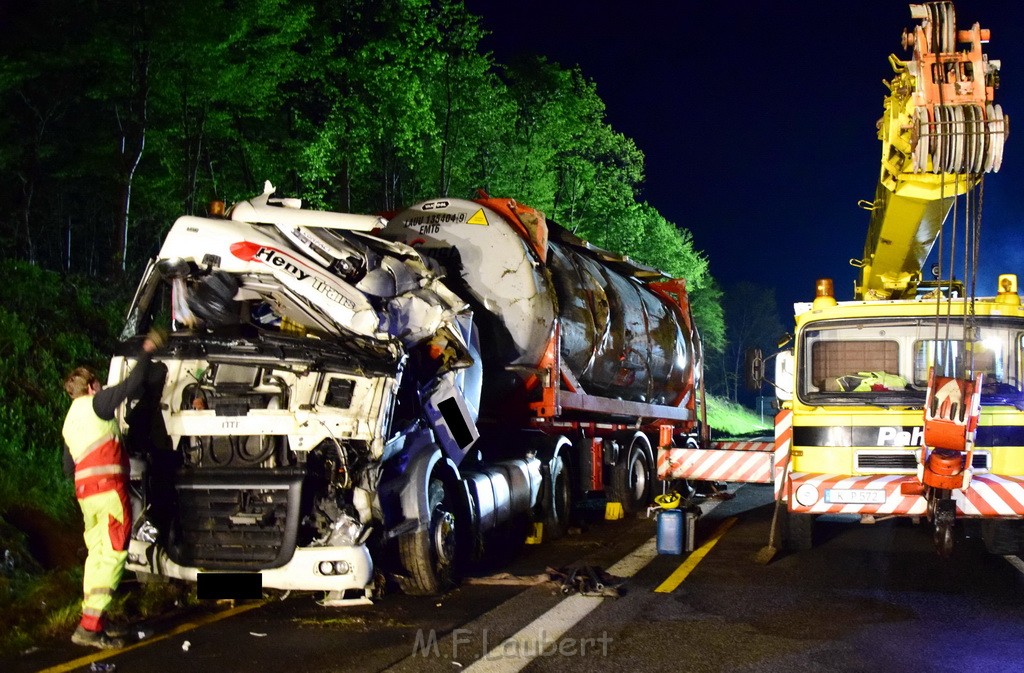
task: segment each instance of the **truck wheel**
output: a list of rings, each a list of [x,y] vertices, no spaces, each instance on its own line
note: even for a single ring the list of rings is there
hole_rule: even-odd
[[[573,507],[573,484],[569,465],[565,458],[559,453],[548,461],[543,490],[542,521],[544,528],[544,537],[548,539],[557,539],[565,536],[568,530]]]
[[[404,534],[399,539],[399,551],[402,564],[408,574],[400,582],[403,592],[412,595],[436,595],[446,592],[455,586],[456,578],[457,543],[455,509],[452,496],[440,479],[431,479],[429,490],[430,520],[427,529]]]
[[[986,549],[990,554],[1007,555],[1020,555],[1024,550],[1024,528],[1021,521],[999,520],[986,519],[981,521],[981,535]]]
[[[813,545],[813,527],[815,516],[811,514],[789,512],[784,503],[779,512],[780,535],[783,548],[790,551],[801,551],[810,550]]]
[[[623,453],[613,467],[608,492],[608,500],[612,502],[620,502],[625,513],[631,514],[644,511],[651,500],[655,476],[652,455],[646,436],[638,433],[633,438],[627,451]]]

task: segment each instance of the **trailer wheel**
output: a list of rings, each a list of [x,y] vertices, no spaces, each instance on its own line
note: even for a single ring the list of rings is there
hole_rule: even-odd
[[[432,479],[429,488],[430,521],[427,529],[404,534],[399,539],[399,551],[402,564],[408,574],[400,582],[403,592],[412,595],[435,595],[444,593],[456,585],[457,538],[455,508],[453,494],[440,479]]]
[[[625,513],[633,514],[644,511],[651,500],[655,477],[652,452],[646,436],[638,432],[633,437],[628,450],[623,453],[612,467],[607,500],[620,502]]]
[[[570,466],[564,457],[559,452],[547,462],[547,473],[544,481],[542,511],[542,522],[544,526],[544,536],[549,539],[557,539],[566,535],[568,530],[573,506],[573,484]]]

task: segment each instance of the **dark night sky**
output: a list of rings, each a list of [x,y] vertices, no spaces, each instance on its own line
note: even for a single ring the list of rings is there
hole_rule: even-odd
[[[790,324],[792,302],[812,299],[815,278],[834,277],[838,299],[851,299],[856,270],[847,261],[862,256],[869,214],[856,206],[859,199],[873,199],[881,150],[875,128],[887,90],[881,81],[892,77],[887,55],[908,56],[899,44],[902,29],[913,25],[906,0],[804,0],[738,3],[718,1],[599,3],[592,0],[466,0],[491,34],[483,44],[501,62],[523,53],[541,54],[566,67],[578,64],[607,105],[607,119],[616,130],[634,139],[647,158],[643,197],[671,221],[692,231],[696,245],[710,257],[712,274],[724,285],[743,279],[776,289],[783,324]],[[1024,208],[1024,139],[1010,137],[1002,170],[985,179],[979,294],[994,294],[997,273],[1016,272],[1024,282],[1024,247],[1019,214]],[[993,32],[986,53],[1002,62],[1002,85],[995,98],[1011,118],[1024,119],[1024,3],[1019,0],[956,0],[957,26],[966,30],[976,21]]]

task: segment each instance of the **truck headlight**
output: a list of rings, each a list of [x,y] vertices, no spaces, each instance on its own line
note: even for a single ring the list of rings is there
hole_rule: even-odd
[[[803,484],[796,489],[795,498],[798,504],[802,506],[808,507],[817,502],[819,495],[818,489],[813,484]]]
[[[318,572],[322,575],[327,576],[348,574],[352,570],[350,563],[344,560],[332,561],[325,560],[318,563],[317,568]]]

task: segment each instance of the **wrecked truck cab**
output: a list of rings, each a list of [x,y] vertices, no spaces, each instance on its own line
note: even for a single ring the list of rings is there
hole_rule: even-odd
[[[202,571],[261,572],[263,587],[364,593],[372,581],[372,561],[366,542],[376,519],[373,512],[374,466],[385,461],[404,355],[399,345],[355,338],[340,339],[323,331],[321,322],[298,323],[296,311],[286,311],[279,325],[262,324],[252,307],[263,305],[266,297],[242,282],[234,321],[223,320],[214,326],[174,330],[154,369],[162,378],[124,416],[126,444],[131,452],[135,526],[129,553],[129,569],[195,581]],[[168,303],[172,291],[160,287],[153,293],[154,307]],[[259,282],[260,291],[271,284]]]
[[[124,406],[120,418],[132,464],[133,530],[128,569],[194,581],[202,572],[259,572],[262,587],[328,591],[330,601],[363,600],[373,591],[372,547],[397,544],[386,529],[396,520],[410,533],[420,526],[408,526],[429,503],[385,516],[378,495],[384,478],[400,489],[429,478],[406,468],[417,463],[410,451],[441,455],[436,428],[445,426],[435,409],[456,397],[464,425],[472,429],[480,378],[466,375],[475,368],[472,321],[456,298],[437,284],[435,272],[412,249],[367,235],[272,222],[245,222],[230,218],[181,217],[174,224],[159,255],[147,267],[130,308],[122,336],[123,350],[112,360],[111,383],[126,377],[139,342],[152,327],[170,332],[142,397]],[[444,356],[434,367],[409,372],[409,363],[437,347]],[[314,213],[313,221],[330,226],[324,213]],[[470,380],[468,399],[461,393]]]

